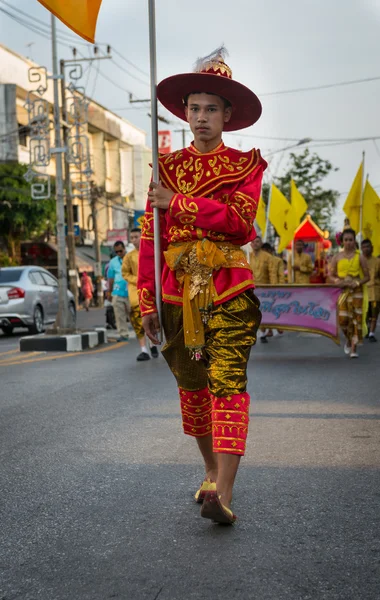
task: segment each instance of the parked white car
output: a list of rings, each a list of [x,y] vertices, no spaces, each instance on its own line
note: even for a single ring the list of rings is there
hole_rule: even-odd
[[[0,327],[5,334],[11,335],[15,327],[27,327],[32,334],[43,333],[46,324],[54,323],[58,310],[58,280],[44,268],[33,266],[21,266],[19,267],[8,267],[0,268]],[[69,308],[75,319],[76,315],[74,295],[68,290]]]

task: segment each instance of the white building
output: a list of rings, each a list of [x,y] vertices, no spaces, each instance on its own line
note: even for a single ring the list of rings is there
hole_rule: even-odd
[[[146,145],[146,133],[98,103],[90,99],[87,123],[84,127],[84,133],[88,136],[92,171],[91,179],[101,191],[98,203],[98,224],[101,241],[106,242],[108,230],[129,228],[133,222],[134,211],[144,211],[150,176],[151,151]],[[28,92],[37,88],[39,83],[31,82],[28,77],[29,69],[40,66],[0,44],[0,162],[14,161],[29,164],[30,134],[28,127],[28,113],[25,107]],[[94,236],[91,230],[91,212],[89,198],[79,194],[73,194],[74,214],[75,222],[81,227],[77,243],[91,247]],[[47,91],[43,96],[48,102],[52,120],[53,112],[53,98],[52,79],[47,81]],[[55,176],[55,161],[53,156],[48,166],[39,168],[37,170]],[[53,130],[51,131],[51,144],[54,148]]]

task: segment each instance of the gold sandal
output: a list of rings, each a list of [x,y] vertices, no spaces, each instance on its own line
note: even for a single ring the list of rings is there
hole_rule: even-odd
[[[218,496],[217,491],[211,491],[206,493],[206,497],[204,499],[201,511],[201,516],[204,518],[210,519],[215,522],[218,523],[233,525],[237,519],[236,515],[228,508],[222,504],[220,500],[221,496]]]
[[[210,479],[205,479],[202,483],[201,487],[198,489],[194,496],[195,501],[200,504],[203,503],[205,497],[207,493],[207,492],[216,491],[216,483],[211,481]]]

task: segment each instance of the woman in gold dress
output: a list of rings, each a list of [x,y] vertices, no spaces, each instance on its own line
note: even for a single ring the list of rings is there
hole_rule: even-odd
[[[339,301],[339,323],[346,339],[344,350],[351,358],[358,358],[357,345],[362,344],[365,333],[365,318],[367,310],[368,297],[365,284],[370,280],[368,265],[366,259],[356,248],[356,235],[354,230],[350,229],[345,229],[342,235],[343,250],[336,254],[330,264],[329,275],[330,282],[342,288],[343,292]]]

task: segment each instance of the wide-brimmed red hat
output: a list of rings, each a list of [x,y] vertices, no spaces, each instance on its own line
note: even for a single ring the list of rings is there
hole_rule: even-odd
[[[229,66],[225,63],[224,58],[226,54],[226,48],[222,47],[203,59],[196,61],[195,72],[175,75],[165,79],[157,85],[157,93],[159,101],[173,114],[186,122],[185,111],[185,100],[190,93],[199,92],[214,94],[224,98],[232,105],[232,113],[230,121],[224,125],[224,131],[233,131],[249,127],[255,123],[261,116],[262,108],[259,98],[252,91],[242,84],[232,79],[232,72]]]

